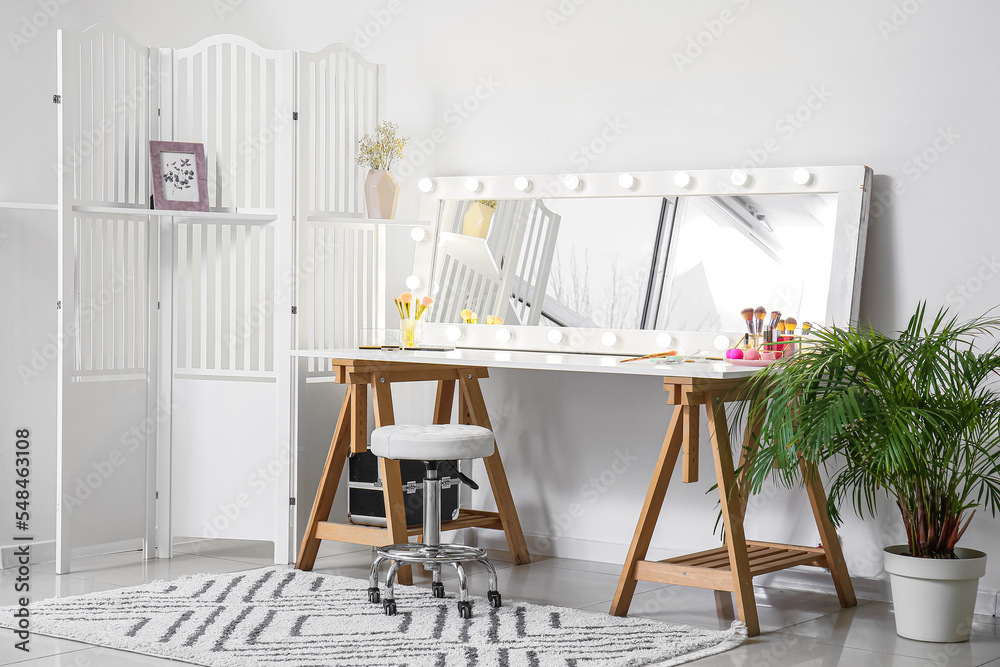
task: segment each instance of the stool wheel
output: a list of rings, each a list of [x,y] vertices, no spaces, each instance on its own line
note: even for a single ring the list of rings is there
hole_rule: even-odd
[[[383,607],[385,615],[390,616],[396,615],[397,611],[396,605],[394,599],[385,599],[383,602]]]
[[[368,590],[368,598],[370,603],[380,603],[380,592],[378,587],[369,587]]]
[[[460,617],[464,619],[468,619],[472,618],[472,606],[470,601],[458,601],[458,608]]]
[[[445,591],[444,586],[442,582],[432,582],[432,593],[433,597],[438,598],[445,598]]]
[[[487,596],[490,603],[493,608],[498,608],[502,606],[502,600],[501,595],[497,590],[492,590],[487,592]]]

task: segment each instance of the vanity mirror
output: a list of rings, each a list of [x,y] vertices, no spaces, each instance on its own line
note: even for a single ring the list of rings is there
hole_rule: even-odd
[[[704,347],[705,336],[723,334],[734,340],[746,329],[739,310],[760,305],[815,324],[844,324],[856,318],[872,170],[862,166],[614,174],[539,175],[424,179],[421,218],[434,220],[434,237],[418,247],[414,274],[436,300],[431,329],[457,345],[569,351],[649,352],[666,345]],[[501,319],[503,332],[484,323]]]

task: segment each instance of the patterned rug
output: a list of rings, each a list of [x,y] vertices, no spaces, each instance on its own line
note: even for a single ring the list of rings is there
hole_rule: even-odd
[[[616,618],[605,614],[505,600],[502,608],[493,609],[484,598],[473,598],[474,618],[461,620],[454,598],[434,599],[426,587],[396,586],[397,616],[385,616],[380,605],[367,602],[367,581],[275,567],[218,575],[196,575],[176,580],[31,604],[31,632],[213,667],[258,665],[292,667],[622,667],[649,664],[677,665],[736,647],[745,640],[745,630],[737,624],[727,633],[668,624],[637,618]],[[12,627],[13,607],[0,608],[0,625]]]

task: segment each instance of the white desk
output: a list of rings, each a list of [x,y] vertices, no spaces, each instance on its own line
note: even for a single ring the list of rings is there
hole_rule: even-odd
[[[348,454],[367,451],[368,386],[372,392],[377,426],[394,423],[390,386],[395,382],[437,381],[434,423],[450,423],[456,392],[459,421],[492,428],[478,380],[488,376],[487,368],[559,371],[662,377],[673,413],[652,477],[610,612],[615,615],[627,614],[638,580],[716,590],[720,605],[735,599],[737,616],[746,623],[750,635],[760,634],[752,581],[755,576],[800,565],[813,565],[830,569],[842,606],[855,606],[856,600],[837,535],[827,515],[824,489],[813,469],[804,468],[804,481],[823,546],[811,547],[747,541],[742,527],[747,503],[745,479],[736,476],[724,403],[746,399],[740,382],[760,369],[712,361],[658,365],[648,360],[621,363],[622,357],[597,355],[464,349],[449,351],[400,351],[333,349],[294,352],[296,356],[332,359],[336,382],[349,386],[296,565],[300,569],[311,570],[322,538],[371,545],[399,543],[420,532],[420,527],[406,527],[398,462],[380,458],[387,523],[386,529],[328,522],[339,479]],[[659,561],[645,559],[672,473],[682,453],[682,482],[698,481],[700,411],[703,406],[706,414],[725,531],[725,544],[715,549]],[[475,527],[504,531],[515,565],[530,561],[497,444],[496,453],[485,461],[498,511],[462,510],[457,519],[443,523],[442,530]],[[748,419],[739,465],[746,463],[756,452],[759,426]],[[410,582],[409,572],[400,571],[401,584]]]

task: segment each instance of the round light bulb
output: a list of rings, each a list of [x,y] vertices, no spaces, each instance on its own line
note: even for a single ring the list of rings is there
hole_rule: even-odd
[[[552,344],[558,344],[562,342],[564,338],[563,334],[560,330],[556,329],[550,329],[547,333],[546,337],[548,341]]]
[[[447,327],[445,334],[447,339],[451,342],[456,342],[462,337],[462,333],[461,329],[457,326],[452,325]]]
[[[425,240],[427,236],[426,230],[422,227],[414,227],[410,233],[411,239],[416,242],[421,242]]]
[[[671,335],[667,333],[661,333],[656,336],[655,341],[658,347],[663,348],[669,348],[673,341]]]
[[[792,177],[794,182],[799,185],[808,185],[812,179],[812,175],[806,168],[798,168],[793,173]]]
[[[677,187],[686,188],[690,186],[692,180],[689,174],[685,172],[679,172],[674,175],[673,182]]]
[[[475,193],[479,192],[482,187],[482,183],[477,179],[473,177],[468,177],[464,182],[464,186],[466,190],[470,192]]]
[[[419,180],[417,185],[419,190],[424,193],[428,193],[433,192],[436,186],[433,180],[427,178],[423,178]]]
[[[601,336],[601,343],[606,347],[613,347],[618,341],[618,336],[612,332],[606,330]]]
[[[746,171],[739,169],[732,171],[731,177],[731,181],[734,185],[739,186],[745,186],[749,181],[749,176]]]
[[[721,351],[725,351],[731,347],[731,341],[727,336],[723,335],[717,335],[714,340],[714,346],[716,350]]]
[[[582,182],[580,178],[574,175],[568,175],[564,177],[563,184],[566,189],[576,191],[574,190],[579,190],[582,186]]]
[[[618,183],[622,188],[631,190],[636,187],[637,183],[635,177],[628,173],[621,173],[618,178]]]
[[[419,277],[415,275],[411,275],[405,279],[405,283],[408,289],[415,290],[419,288],[421,284],[421,281]]]
[[[505,328],[501,328],[496,331],[495,337],[498,342],[504,344],[510,342],[513,336],[510,330]]]
[[[529,192],[532,188],[533,185],[531,181],[525,177],[519,176],[514,179],[514,188],[521,192]]]

